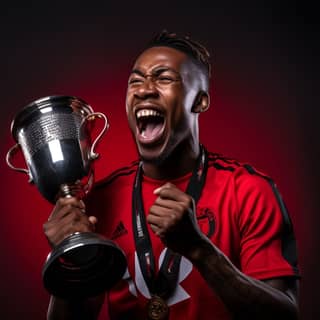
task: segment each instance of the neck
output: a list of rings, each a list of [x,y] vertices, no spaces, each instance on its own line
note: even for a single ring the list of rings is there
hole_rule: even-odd
[[[151,178],[161,180],[167,179],[169,180],[178,178],[192,171],[193,170],[200,152],[199,145],[193,149],[186,150],[184,149],[179,151],[180,147],[176,148],[172,154],[164,161],[159,164],[153,162],[143,161],[143,170],[145,175]]]

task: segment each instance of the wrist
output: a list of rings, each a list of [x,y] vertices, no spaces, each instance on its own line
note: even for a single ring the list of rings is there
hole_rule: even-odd
[[[195,265],[199,264],[199,263],[203,262],[210,257],[210,261],[213,257],[213,259],[218,258],[219,253],[217,249],[210,241],[207,237],[203,236],[202,238],[188,250],[185,256],[189,260]]]

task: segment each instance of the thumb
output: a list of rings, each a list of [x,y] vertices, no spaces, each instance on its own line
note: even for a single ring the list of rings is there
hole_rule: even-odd
[[[98,221],[96,217],[94,216],[89,216],[88,219],[89,220],[91,224],[95,225],[97,222]]]

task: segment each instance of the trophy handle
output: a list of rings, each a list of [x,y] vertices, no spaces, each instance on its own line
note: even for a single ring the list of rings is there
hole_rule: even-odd
[[[98,112],[94,112],[86,116],[83,120],[81,124],[81,126],[87,121],[91,121],[96,119],[97,118],[103,119],[104,121],[104,126],[101,131],[92,144],[89,155],[89,159],[92,160],[94,160],[98,158],[99,156],[99,154],[94,151],[95,148],[97,144],[103,135],[105,134],[109,127],[109,123],[107,117],[102,113]]]
[[[30,171],[28,169],[20,168],[15,167],[11,162],[11,161],[13,157],[21,148],[20,144],[16,143],[13,147],[11,147],[7,153],[6,158],[6,162],[9,167],[14,170],[20,172],[27,174],[29,177],[29,183],[33,183],[33,178]]]

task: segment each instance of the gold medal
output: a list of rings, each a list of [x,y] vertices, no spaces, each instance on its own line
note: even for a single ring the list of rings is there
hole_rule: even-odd
[[[168,319],[169,313],[169,308],[165,301],[160,297],[155,295],[148,301],[147,307],[148,319],[153,320],[163,320]]]

